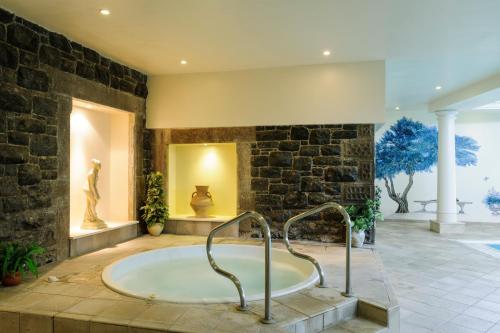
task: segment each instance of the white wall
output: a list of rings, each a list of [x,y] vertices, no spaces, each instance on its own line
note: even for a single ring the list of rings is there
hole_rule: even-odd
[[[71,116],[70,141],[70,223],[72,228],[79,227],[82,222],[86,204],[86,200],[83,188],[88,172],[91,167],[90,161],[94,158],[100,160],[102,165],[99,175],[98,188],[101,198],[97,206],[98,216],[107,221],[123,221],[128,220],[129,188],[129,124],[130,118],[127,112],[114,113],[97,111],[74,107]]]
[[[481,147],[476,154],[478,161],[476,166],[463,167],[457,166],[457,198],[462,201],[470,201],[474,203],[465,207],[466,215],[459,215],[460,220],[481,222],[500,221],[500,217],[495,217],[482,202],[491,186],[500,191],[500,157],[498,147],[500,140],[500,112],[484,111],[459,112],[456,122],[456,135],[473,137]],[[408,195],[409,206],[410,212],[415,212],[421,209],[421,205],[413,201],[436,199],[437,195],[437,171],[435,166],[430,172],[415,174],[413,186]],[[438,126],[435,115],[424,110],[416,112],[410,112],[394,111],[388,112],[387,121],[384,125],[376,131],[375,138],[377,142],[385,131],[398,120],[404,116],[428,125]],[[383,181],[377,180],[376,184],[382,188],[382,211],[386,217],[394,213],[397,207],[396,203],[388,197]],[[398,192],[402,192],[408,181],[408,176],[399,174],[395,179],[395,186]],[[435,204],[427,206],[427,210],[436,210]]]
[[[225,72],[152,76],[148,80],[149,95],[147,101],[147,128],[158,128],[220,127],[291,124],[383,123],[385,114],[385,65],[383,61],[304,66]]]

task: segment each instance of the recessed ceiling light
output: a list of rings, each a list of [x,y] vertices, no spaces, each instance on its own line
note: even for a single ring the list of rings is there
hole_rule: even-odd
[[[399,111],[401,109],[399,108],[401,107],[397,106],[396,105],[395,110]]]
[[[328,50],[324,50],[323,53],[324,56],[328,56],[332,53]]]
[[[108,9],[102,9],[98,12],[100,12],[100,14],[106,16],[110,15],[110,10]]]
[[[442,86],[437,86],[436,85],[435,90],[441,90],[442,88]]]
[[[187,64],[187,60],[181,60],[180,63],[182,65],[186,65]]]

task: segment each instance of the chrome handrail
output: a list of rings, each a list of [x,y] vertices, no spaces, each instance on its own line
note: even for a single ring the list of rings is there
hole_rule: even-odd
[[[221,230],[232,225],[247,219],[252,218],[258,222],[264,235],[265,253],[265,314],[261,322],[268,324],[274,322],[271,315],[271,235],[269,227],[265,219],[261,214],[252,211],[248,211],[212,229],[208,236],[206,246],[207,256],[210,264],[217,273],[231,280],[238,290],[240,301],[239,310],[243,311],[248,310],[248,305],[243,287],[239,279],[235,275],[220,268],[215,261],[212,254],[212,244],[214,235]]]
[[[338,210],[342,215],[346,224],[346,284],[345,291],[341,294],[347,297],[352,297],[351,282],[351,238],[352,226],[349,215],[343,206],[333,202],[329,202],[297,215],[289,219],[284,226],[284,242],[289,252],[296,257],[310,261],[316,268],[318,272],[320,280],[319,287],[326,288],[326,284],[324,272],[318,261],[314,258],[305,254],[295,251],[292,247],[288,238],[289,229],[292,224],[304,218],[318,213],[326,209],[331,208]]]

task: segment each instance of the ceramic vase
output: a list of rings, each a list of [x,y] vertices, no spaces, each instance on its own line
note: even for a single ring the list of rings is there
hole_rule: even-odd
[[[212,195],[208,191],[209,186],[196,185],[196,191],[192,193],[192,198],[190,204],[195,213],[196,217],[204,218],[209,217],[208,211],[213,205]]]
[[[365,232],[361,230],[362,231],[355,231],[353,230],[351,237],[352,243],[352,247],[356,248],[360,248],[363,247],[364,242],[365,238]]]

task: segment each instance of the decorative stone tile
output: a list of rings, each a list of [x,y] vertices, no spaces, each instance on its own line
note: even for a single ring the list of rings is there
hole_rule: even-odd
[[[370,124],[364,124],[362,125],[358,125],[358,137],[366,137],[370,138],[373,137],[374,133],[374,125]]]
[[[344,152],[344,157],[351,157],[366,158],[368,159],[374,157],[373,144],[373,140],[357,140],[352,142],[344,142],[343,150]]]
[[[373,167],[373,162],[368,162],[362,161],[360,162],[359,163],[358,172],[359,180],[361,181],[365,181],[369,182],[374,180]]]
[[[367,199],[373,198],[373,185],[369,185],[345,184],[342,187],[342,197],[344,202],[363,202]]]

